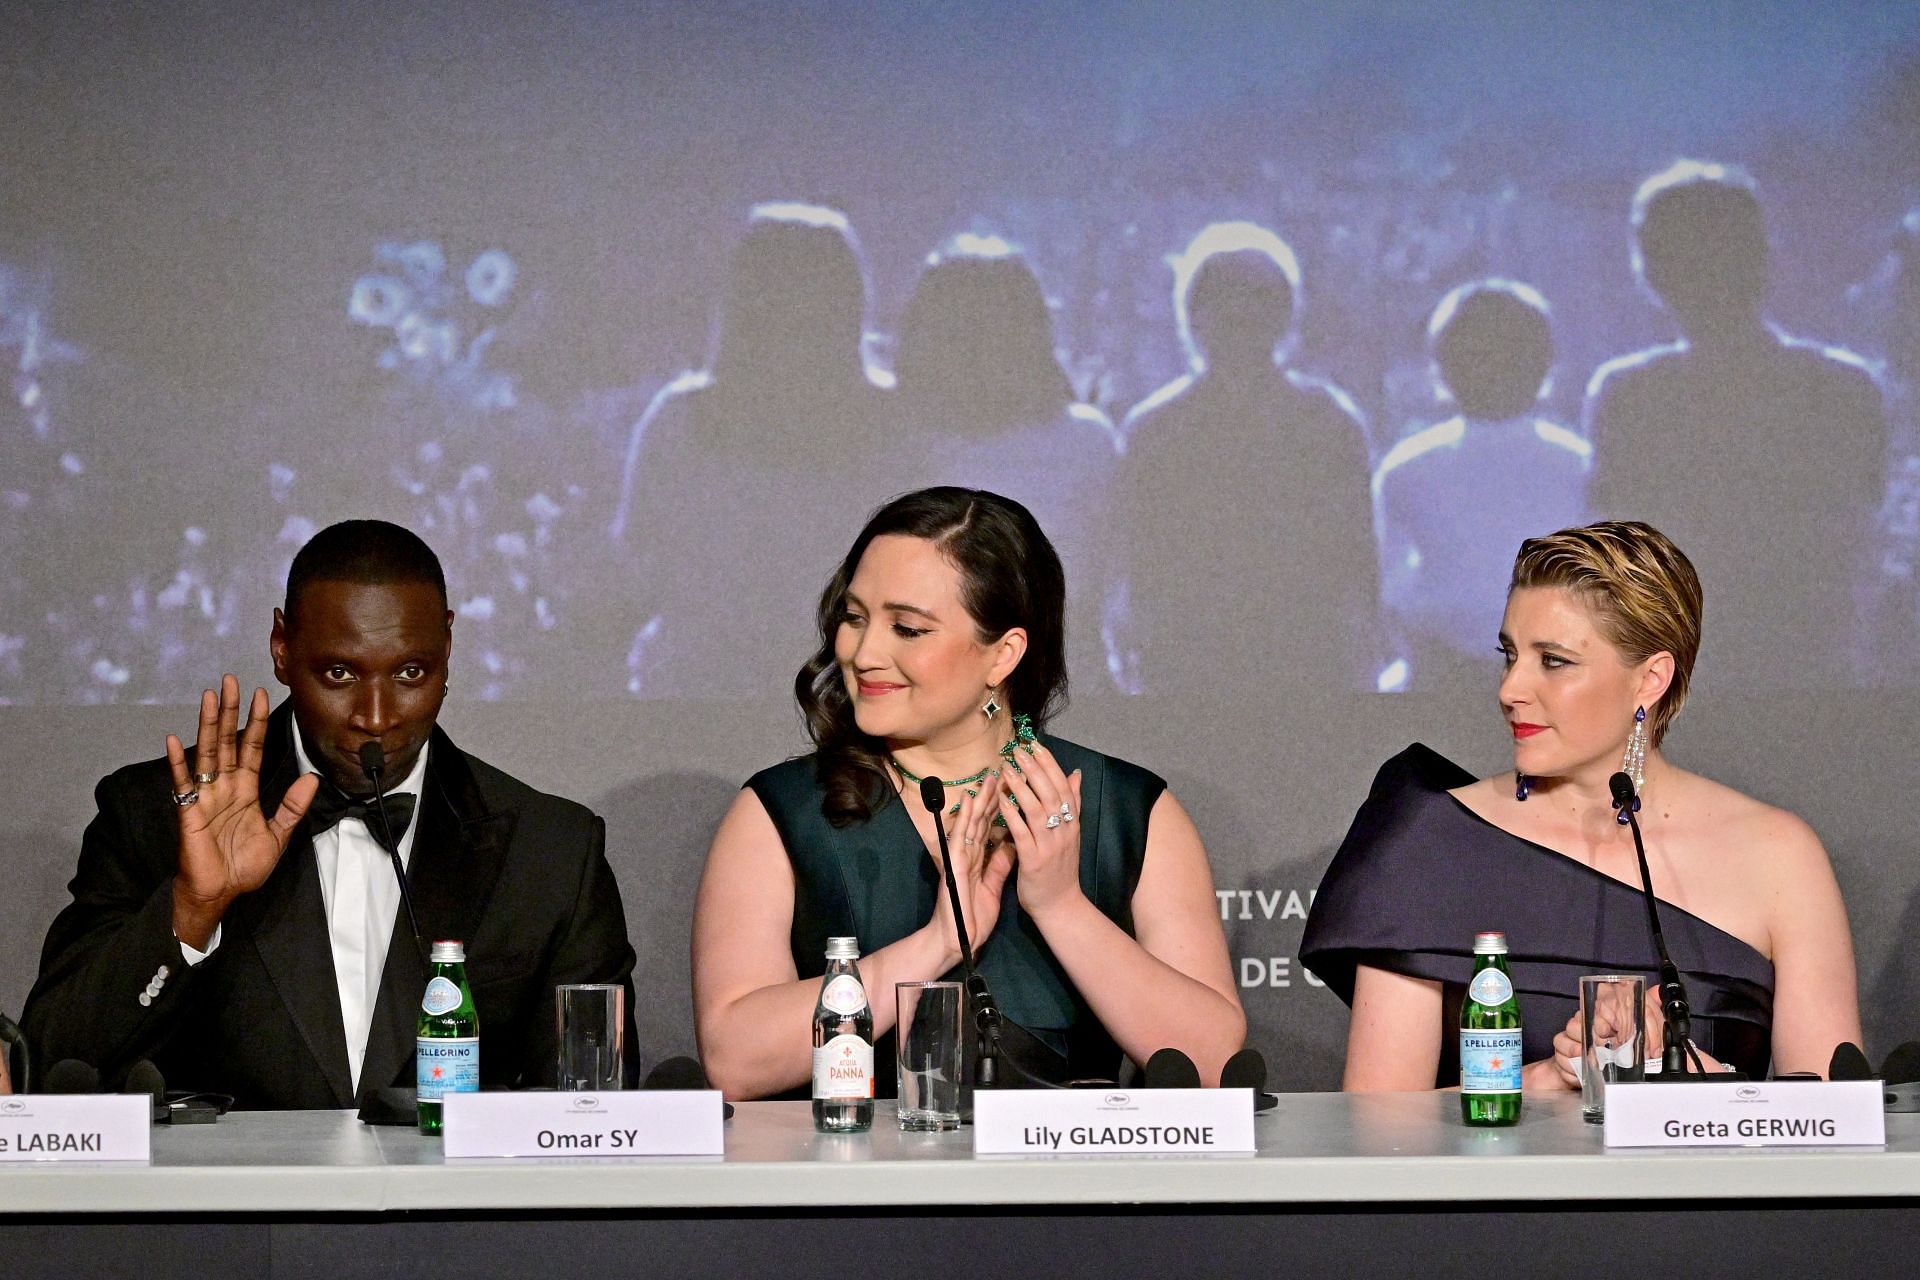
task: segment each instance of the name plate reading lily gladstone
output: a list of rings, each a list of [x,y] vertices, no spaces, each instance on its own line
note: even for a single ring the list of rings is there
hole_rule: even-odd
[[[69,1162],[148,1161],[151,1157],[152,1099],[146,1094],[132,1095],[29,1095],[0,1097],[0,1161],[65,1161]]]
[[[1871,1080],[1842,1082],[1786,1081],[1671,1084],[1621,1083],[1607,1086],[1603,1139],[1607,1147],[1690,1147],[1723,1146],[1783,1147],[1880,1146],[1886,1142],[1881,1082]]]
[[[974,1096],[974,1152],[980,1155],[1253,1153],[1255,1144],[1251,1089],[980,1090]]]
[[[489,1092],[448,1094],[444,1099],[443,1154],[448,1158],[499,1157],[543,1158],[724,1155],[724,1117],[722,1095],[718,1090],[590,1092]]]

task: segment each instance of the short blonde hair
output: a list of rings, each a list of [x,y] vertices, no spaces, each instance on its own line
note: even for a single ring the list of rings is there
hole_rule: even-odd
[[[1634,521],[1604,521],[1524,541],[1516,558],[1510,588],[1559,587],[1578,595],[1595,613],[1601,632],[1631,665],[1664,651],[1672,655],[1675,669],[1666,693],[1648,715],[1652,742],[1657,747],[1684,703],[1702,635],[1703,594],[1696,571],[1687,557],[1668,537],[1648,524]]]

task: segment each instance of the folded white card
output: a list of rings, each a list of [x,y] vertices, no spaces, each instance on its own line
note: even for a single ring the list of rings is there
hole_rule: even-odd
[[[984,1090],[974,1093],[974,1153],[978,1154],[1252,1153],[1255,1147],[1251,1089],[1115,1089],[1057,1090]]]
[[[1879,1081],[1817,1082],[1812,1080],[1681,1084],[1617,1083],[1608,1086],[1605,1097],[1604,1140],[1608,1147],[1803,1146],[1885,1145],[1883,1090]]]
[[[722,1095],[718,1090],[593,1092],[488,1092],[448,1094],[443,1101],[443,1150],[447,1158],[496,1157],[560,1157],[702,1155],[724,1155],[724,1119]]]
[[[0,1161],[148,1161],[151,1157],[152,1098],[143,1095],[29,1095],[0,1097]]]

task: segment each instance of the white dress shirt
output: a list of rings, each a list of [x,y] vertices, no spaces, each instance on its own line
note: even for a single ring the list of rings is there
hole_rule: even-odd
[[[357,1096],[360,1074],[389,945],[401,904],[401,894],[388,856],[361,819],[349,817],[312,840],[324,902],[353,1090]],[[416,796],[413,818],[397,837],[401,866],[409,866],[429,752],[425,747],[404,780],[387,788],[388,794],[407,792]],[[204,951],[179,943],[188,966],[199,965],[220,946],[221,928],[217,925]],[[297,724],[293,736],[299,773],[319,773],[307,754]]]
[[[357,1095],[361,1070],[389,946],[401,903],[401,893],[388,855],[361,819],[350,817],[312,840],[324,901],[353,1091]],[[396,833],[401,864],[407,866],[418,825],[417,818],[429,753],[425,746],[406,778],[386,788],[389,793],[411,792],[416,798],[415,815],[404,831]],[[299,768],[302,774],[319,772],[308,757],[296,725],[294,741]]]

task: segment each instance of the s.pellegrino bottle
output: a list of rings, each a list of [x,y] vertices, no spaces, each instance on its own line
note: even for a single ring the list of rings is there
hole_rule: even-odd
[[[1505,933],[1498,931],[1477,932],[1474,942],[1475,971],[1461,1005],[1459,1054],[1462,1121],[1471,1126],[1509,1126],[1519,1123],[1522,1104],[1522,1023],[1506,959],[1508,947]]]
[[[871,1127],[874,1109],[874,1073],[873,1020],[868,998],[856,965],[859,953],[857,938],[837,937],[828,939],[825,970],[813,1017],[812,1044],[812,1110],[816,1128],[823,1132],[863,1132]]]
[[[430,952],[431,974],[423,995],[417,1027],[416,1047],[418,1128],[422,1134],[439,1134],[443,1131],[442,1100],[445,1094],[479,1091],[479,1023],[465,968],[464,944],[459,941],[435,941]]]

